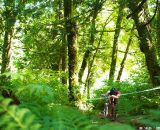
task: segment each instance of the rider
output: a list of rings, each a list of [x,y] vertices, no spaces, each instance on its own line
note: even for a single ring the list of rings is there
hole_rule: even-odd
[[[116,111],[117,101],[121,94],[120,95],[120,90],[119,92],[116,88],[112,87],[114,88],[110,88],[112,89],[105,94],[109,97],[109,109],[108,114],[111,118],[112,117],[113,120],[117,119],[116,118]]]

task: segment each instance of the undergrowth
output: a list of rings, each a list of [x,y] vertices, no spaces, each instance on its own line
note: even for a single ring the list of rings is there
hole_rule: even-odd
[[[1,120],[0,125],[1,130],[105,130],[103,129],[112,130],[123,130],[125,129],[130,130],[134,130],[131,126],[124,124],[116,123],[116,125],[107,121],[103,124],[97,119],[96,121],[91,119],[84,113],[80,111],[76,108],[60,105],[51,104],[47,106],[34,105],[29,107],[27,106],[30,104],[25,104],[25,103],[18,106],[13,105],[9,105],[10,101],[10,99],[3,99],[1,96],[0,101],[0,115],[1,113],[0,120]]]
[[[160,111],[160,101],[159,90],[142,92],[143,93],[137,93],[137,92],[148,89],[152,88],[153,87],[149,85],[151,84],[141,84],[134,82],[136,83],[130,83],[126,81],[125,82],[121,82],[117,81],[118,82],[113,82],[107,81],[105,85],[101,88],[95,91],[93,99],[91,102],[93,105],[95,110],[99,110],[100,111],[103,109],[105,101],[100,95],[105,93],[113,87],[117,88],[120,92],[121,92],[122,96],[120,96],[117,107],[117,112],[120,118],[120,120],[122,120],[127,123],[137,125],[141,124],[142,125],[146,126],[150,126],[151,128],[160,127],[159,113]],[[132,94],[124,95],[122,94],[127,94],[125,93],[134,93]],[[103,99],[98,99],[101,98]]]
[[[58,73],[46,70],[40,71],[24,71],[23,71],[13,75],[12,76],[11,84],[5,87],[12,90],[20,100],[21,104],[17,106],[15,105],[11,105],[11,99],[5,99],[0,96],[0,129],[3,130],[105,130],[103,129],[112,130],[135,130],[134,126],[129,125],[130,122],[126,121],[122,123],[114,122],[110,122],[109,120],[100,118],[99,115],[95,114],[94,110],[89,112],[83,112],[77,108],[72,107],[68,105],[68,92],[67,87],[60,82],[59,75],[61,73]],[[154,96],[152,97],[148,94],[141,96],[136,95],[123,97],[120,98],[118,112],[120,116],[125,116],[130,117],[134,115],[146,115],[137,119],[137,122],[143,124],[147,126],[158,126],[160,118],[159,114],[159,109],[156,109],[158,105],[159,101],[158,94],[154,93]],[[98,109],[99,102],[103,106],[104,101],[94,101],[92,103],[99,112],[103,109]],[[108,89],[107,87],[100,90],[97,90],[95,94],[98,97]],[[122,86],[119,88],[122,93],[127,90],[122,87],[127,86],[126,82],[124,85],[119,83]],[[129,90],[136,90],[135,86],[128,85]],[[153,110],[145,108],[148,104]]]

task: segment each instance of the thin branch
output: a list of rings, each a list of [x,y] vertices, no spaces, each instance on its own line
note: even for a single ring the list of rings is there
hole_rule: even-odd
[[[143,5],[147,0],[142,0],[142,1],[133,12],[126,17],[128,19],[133,15],[141,10],[143,8],[141,8]]]
[[[94,60],[96,57],[97,53],[99,49],[98,49],[102,40],[104,32],[103,34],[103,31],[102,31],[100,36],[99,41],[97,45],[97,47],[93,56],[92,60],[88,69],[88,72],[85,83],[85,87],[84,92],[87,86],[89,91],[89,86],[88,85],[90,76],[91,70],[93,66]],[[103,26],[103,30],[104,30],[111,15],[106,19],[106,20]],[[89,99],[89,94],[88,97]]]
[[[154,14],[150,20],[146,23],[141,26],[145,26],[152,22],[152,21],[155,17],[158,9],[158,0],[156,2],[156,8],[154,12]]]

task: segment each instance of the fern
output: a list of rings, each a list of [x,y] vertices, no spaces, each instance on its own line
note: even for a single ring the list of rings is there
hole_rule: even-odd
[[[33,130],[38,130],[40,128],[40,124],[39,124],[35,122],[34,123],[35,117],[28,109],[20,108],[17,106],[12,105],[12,106],[10,105],[11,99],[3,99],[1,96],[0,98],[0,114],[1,112],[0,121],[1,119],[0,125],[0,129],[3,130],[30,130],[28,129]]]
[[[160,110],[156,109],[157,110],[150,110],[150,112],[148,116],[144,118],[143,117],[140,121],[139,119],[139,123],[143,124],[147,126],[156,127],[160,127]]]
[[[104,129],[109,130],[136,130],[134,128],[129,125],[117,123],[110,123],[112,124],[108,124],[100,127],[98,130],[106,130]]]
[[[55,73],[46,71],[39,71],[39,70],[34,73],[31,71],[26,71],[25,73],[21,73],[16,75],[12,79],[12,83],[9,87],[13,89],[13,92],[16,92],[16,96],[21,100],[21,104],[18,106],[9,106],[10,100],[6,99],[1,99],[0,101],[2,105],[0,107],[0,112],[3,113],[0,119],[2,120],[0,123],[0,129],[5,130],[43,130],[97,130],[101,130],[105,129],[110,130],[118,129],[123,130],[123,129],[134,130],[131,126],[124,124],[116,123],[112,123],[108,120],[104,120],[98,119],[94,112],[92,116],[80,111],[76,108],[68,107],[64,105],[67,103],[67,87],[61,84],[58,77]]]
[[[125,130],[123,129],[132,130],[134,129],[131,126],[123,124],[117,123],[111,123],[107,120],[99,120],[96,116],[92,116],[92,117],[80,111],[76,108],[55,104],[52,103],[47,105],[43,105],[31,103],[23,103],[19,106],[11,106],[9,105],[11,100],[10,99],[6,99],[0,98],[0,112],[2,116],[0,118],[1,122],[0,123],[0,129],[5,130],[55,130],[101,130],[105,129],[110,130]]]
[[[60,105],[53,105],[51,109],[50,107],[50,112],[48,116],[47,117],[45,116],[44,115],[43,120],[46,120],[47,119],[49,124],[48,125],[45,121],[44,128],[49,127],[57,130],[61,130],[65,129],[68,130],[85,129],[85,127],[90,125],[91,124],[90,120],[88,120],[86,116],[77,110],[73,108],[68,107]]]
[[[13,75],[12,80],[11,86],[9,86],[10,90],[11,88],[21,100],[21,101],[25,102],[32,101],[38,102],[42,104],[51,103],[51,102],[58,103],[68,103],[68,91],[67,87],[60,82],[58,74],[50,70],[35,70],[31,71],[27,70],[23,70],[23,72],[19,72],[19,74],[17,74]]]
[[[54,97],[53,89],[46,85],[40,84],[31,84],[27,85],[19,89],[18,90],[17,94],[19,95],[20,99],[26,102],[30,101],[39,102],[40,104],[44,104],[49,103],[53,101]]]
[[[131,126],[123,124],[116,124],[116,127],[114,123],[109,123],[109,121],[105,120],[104,121],[102,125],[101,122],[97,117],[96,120],[93,121],[92,117],[91,119],[84,113],[83,113],[75,108],[67,107],[68,106],[56,105],[52,105],[50,109],[48,115],[46,112],[42,114],[46,116],[41,116],[42,119],[41,120],[42,122],[46,121],[45,122],[44,124],[43,122],[42,130],[48,130],[52,129],[59,130],[105,130],[103,129],[112,130],[125,130],[123,129],[131,130],[135,130]],[[94,122],[96,121],[97,123]],[[118,129],[119,128],[121,129]]]

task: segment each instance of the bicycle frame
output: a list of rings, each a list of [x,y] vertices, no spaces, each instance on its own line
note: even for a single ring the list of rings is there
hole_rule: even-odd
[[[108,96],[104,95],[101,96],[104,96],[106,101],[104,105],[103,114],[103,115],[106,119],[106,117],[113,119],[111,120],[116,120],[116,104],[115,106],[114,101],[108,101],[110,100]]]
[[[108,96],[104,95],[101,95],[105,97],[105,102],[103,110],[103,117],[108,117],[109,111],[109,100]]]

